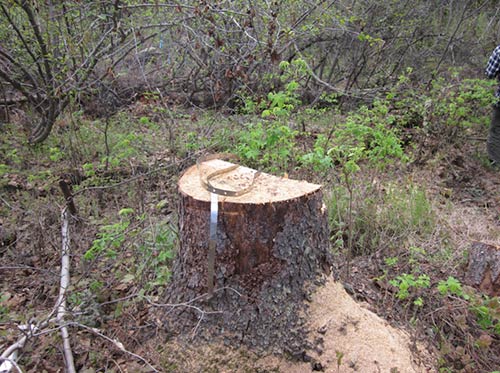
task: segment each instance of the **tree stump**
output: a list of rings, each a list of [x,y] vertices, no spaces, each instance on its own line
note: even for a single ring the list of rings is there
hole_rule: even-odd
[[[469,250],[468,263],[468,267],[466,275],[466,283],[470,285],[478,288],[485,293],[491,296],[500,296],[500,247],[479,242],[474,242]]]
[[[262,173],[256,180],[250,191],[242,196],[230,197],[219,196],[215,264],[215,289],[211,301],[206,301],[208,259],[210,208],[211,197],[200,181],[200,174],[206,175],[214,171],[227,168],[231,163],[216,159],[188,168],[179,181],[180,206],[179,211],[179,224],[180,246],[174,263],[171,283],[167,290],[167,300],[172,304],[189,303],[168,312],[166,323],[168,328],[182,332],[190,331],[197,336],[212,337],[217,334],[232,343],[244,343],[249,346],[276,352],[296,352],[305,349],[305,314],[306,302],[315,286],[322,283],[332,264],[329,243],[329,232],[326,208],[323,204],[321,186]],[[214,186],[225,189],[241,189],[251,184],[256,171],[245,167],[240,167],[213,180]]]

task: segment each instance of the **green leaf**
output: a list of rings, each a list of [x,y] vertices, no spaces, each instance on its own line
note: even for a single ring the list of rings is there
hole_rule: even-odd
[[[126,216],[131,214],[135,212],[134,211],[132,208],[124,208],[120,210],[118,214],[120,215],[118,216]]]

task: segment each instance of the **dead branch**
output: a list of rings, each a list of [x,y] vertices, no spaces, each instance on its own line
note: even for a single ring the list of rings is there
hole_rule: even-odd
[[[12,369],[15,368],[19,373],[23,373],[23,372],[19,366],[16,362],[16,361],[11,359],[5,358],[0,366],[0,372],[2,372],[2,373],[6,371],[8,372]]]
[[[62,222],[63,250],[61,270],[61,282],[59,296],[55,308],[57,312],[56,318],[52,318],[54,311],[49,314],[44,321],[31,323],[26,325],[21,325],[17,328],[23,332],[23,336],[5,350],[0,357],[0,373],[7,373],[11,371],[15,368],[18,372],[22,372],[16,361],[18,357],[18,351],[22,350],[29,339],[60,330],[63,340],[63,348],[67,372],[76,372],[74,365],[74,361],[69,340],[68,326],[75,326],[79,328],[84,329],[110,342],[121,351],[141,361],[149,367],[153,372],[159,372],[156,368],[143,357],[130,351],[128,351],[120,341],[107,336],[98,329],[94,328],[78,323],[72,321],[64,323],[64,317],[66,313],[66,291],[69,285],[70,280],[69,271],[70,266],[69,261],[69,252],[68,215],[65,208],[62,213]],[[223,311],[207,311],[193,304],[198,301],[203,301],[207,294],[203,294],[185,302],[175,304],[171,303],[157,303],[148,298],[138,294],[133,295],[108,302],[105,304],[137,297],[144,299],[150,305],[156,307],[166,307],[174,309],[180,307],[184,307],[192,309],[199,313],[199,318],[197,323],[192,332],[192,337],[196,334],[199,327],[206,315],[217,314],[221,314]],[[245,296],[233,288],[229,287],[222,287],[213,292],[231,291],[242,297]],[[55,328],[47,328],[54,322],[59,325]]]
[[[133,176],[127,179],[121,181],[114,184],[99,186],[91,186],[84,188],[80,189],[74,193],[73,192],[73,197],[88,191],[95,190],[105,190],[122,186],[129,183],[134,181],[154,174],[163,171],[173,168],[178,167],[184,163],[190,160],[195,159],[206,152],[211,150],[217,147],[220,143],[215,143],[210,147],[193,153],[180,160],[174,160],[174,162],[164,165],[150,171]]]
[[[66,204],[69,211],[73,216],[76,216],[77,212],[76,207],[73,200],[73,196],[71,192],[71,189],[66,180],[62,179],[59,181],[59,185],[63,194],[65,198]]]
[[[66,312],[66,291],[69,286],[70,280],[70,275],[69,271],[70,267],[69,244],[69,228],[68,213],[66,208],[64,208],[61,215],[62,225],[61,231],[62,239],[61,277],[59,295],[57,303],[58,304],[57,319],[59,325],[63,323]],[[69,333],[66,326],[61,326],[61,334],[63,341],[63,348],[67,373],[76,373],[73,356],[69,339]]]
[[[345,96],[360,98],[364,98],[363,92],[352,90],[347,91],[333,86],[329,83],[323,80],[318,76],[316,75],[314,71],[307,62],[306,58],[302,54],[298,46],[294,42],[294,47],[297,54],[303,61],[312,77],[318,84],[323,86],[330,90],[341,94]],[[367,92],[371,90],[364,91]]]
[[[207,311],[197,306],[192,304],[197,301],[202,301],[207,299],[208,293],[204,293],[196,297],[185,302],[175,304],[169,303],[157,303],[152,301],[147,297],[143,298],[151,305],[155,307],[164,307],[171,308],[171,311],[179,307],[184,307],[189,308],[194,310],[199,314],[197,323],[191,332],[191,339],[194,339],[200,326],[206,315],[221,314],[224,312],[218,310],[212,311]],[[227,290],[231,291],[235,293],[240,297],[244,297],[244,295],[239,292],[235,289],[231,287],[226,286],[214,290],[214,293]],[[245,296],[248,300],[250,298]]]
[[[68,373],[76,373],[69,337],[69,333],[67,327],[64,323],[64,318],[66,314],[66,291],[69,287],[70,279],[69,268],[70,270],[69,235],[69,224],[67,208],[63,208],[61,216],[61,233],[62,237],[61,260],[61,274],[59,295],[53,311],[43,321],[30,323],[26,325],[22,325],[17,328],[23,332],[23,336],[5,350],[0,357],[3,360],[0,366],[0,372],[9,372],[15,368],[20,372],[21,371],[17,364],[18,352],[23,349],[29,339],[40,334],[40,331],[48,327],[49,324],[55,320],[52,317],[55,311],[57,312],[55,321],[59,324],[63,341],[63,347],[66,369]]]
[[[4,372],[8,373],[14,368],[21,372],[17,364],[18,355],[18,351],[23,349],[25,345],[28,340],[40,328],[33,323],[31,324],[17,326],[22,331],[24,335],[21,337],[14,343],[5,350],[0,357],[2,363],[0,366],[0,372],[4,373]],[[49,324],[46,322],[42,323],[43,327]]]

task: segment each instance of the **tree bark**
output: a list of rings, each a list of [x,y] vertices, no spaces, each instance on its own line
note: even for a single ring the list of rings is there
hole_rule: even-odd
[[[293,353],[304,348],[305,334],[304,319],[305,303],[314,287],[330,272],[331,260],[329,249],[329,233],[326,209],[322,201],[321,185],[260,174],[249,193],[236,197],[219,196],[215,267],[215,292],[210,302],[199,302],[200,311],[192,307],[170,315],[169,322],[179,330],[193,330],[193,325],[199,326],[196,331],[197,335],[209,337],[215,334],[236,342],[242,342],[254,347],[281,352],[285,350]],[[179,211],[180,246],[174,265],[172,279],[166,295],[170,303],[183,303],[199,297],[207,292],[207,275],[210,208],[210,193],[203,188],[200,177],[214,171],[226,168],[232,164],[219,160],[212,160],[201,165],[199,170],[195,165],[187,170],[179,181],[180,204]],[[230,173],[222,175],[213,181],[216,187],[223,189],[241,189],[251,184],[256,171],[245,167],[240,167]],[[200,313],[208,307],[217,313]]]
[[[500,296],[500,247],[479,242],[474,242],[469,250],[468,267],[466,275],[466,283],[479,289],[490,296]]]

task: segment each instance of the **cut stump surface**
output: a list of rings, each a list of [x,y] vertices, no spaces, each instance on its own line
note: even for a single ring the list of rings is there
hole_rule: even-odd
[[[296,352],[304,349],[304,327],[305,301],[309,298],[315,284],[321,283],[330,269],[329,234],[326,209],[323,204],[321,185],[278,177],[263,173],[258,176],[249,192],[237,197],[219,196],[215,264],[215,293],[209,303],[200,302],[197,307],[217,312],[208,314],[192,308],[180,310],[174,317],[170,313],[167,322],[171,327],[182,331],[193,330],[193,325],[197,325],[196,334],[202,336],[220,335],[229,340],[268,350]],[[184,173],[179,182],[179,225],[180,245],[173,269],[172,281],[166,293],[169,303],[182,303],[198,298],[207,292],[208,244],[209,240],[210,194],[203,186],[199,179],[215,171],[226,168],[233,164],[220,160],[212,160],[190,168]],[[239,190],[251,184],[256,171],[245,167],[239,167],[229,173],[221,175],[210,182],[217,188],[228,190]]]
[[[313,184],[308,182],[279,177],[264,173],[261,173],[256,179],[250,191],[247,193],[237,197],[227,197],[221,196],[221,202],[228,204],[257,204],[276,203],[282,201],[287,201],[297,198],[319,191],[322,185]],[[212,172],[227,168],[233,165],[232,163],[217,159],[201,163],[199,168],[195,166],[188,169],[183,175],[179,182],[179,190],[182,194],[202,203],[210,203],[210,193],[205,189],[200,181],[200,177],[204,178]],[[213,185],[221,189],[236,190],[244,188],[251,184],[257,171],[246,167],[240,166],[233,171],[213,180]]]

